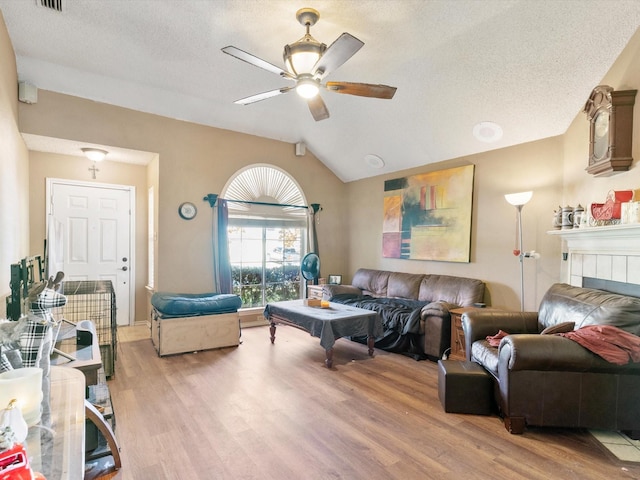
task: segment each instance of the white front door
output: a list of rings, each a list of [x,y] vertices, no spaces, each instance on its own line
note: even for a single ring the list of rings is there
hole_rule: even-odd
[[[65,274],[65,280],[73,281],[92,280],[110,280],[115,290],[116,302],[116,320],[118,325],[132,325],[132,307],[134,303],[133,273],[132,212],[134,211],[135,187],[47,179],[47,185],[49,204],[49,230],[55,225],[59,226],[58,239],[48,231],[48,251],[62,253],[62,259],[58,258],[60,254],[54,255]]]

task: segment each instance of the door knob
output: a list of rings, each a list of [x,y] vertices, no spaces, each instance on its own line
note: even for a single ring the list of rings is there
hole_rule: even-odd
[[[127,271],[128,269],[128,267],[127,266],[123,266],[122,269],[123,271]]]

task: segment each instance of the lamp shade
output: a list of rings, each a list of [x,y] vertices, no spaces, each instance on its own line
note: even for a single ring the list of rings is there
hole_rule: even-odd
[[[3,408],[7,405],[14,399],[16,399],[16,405],[20,410],[24,419],[29,426],[35,425],[40,421],[41,413],[41,403],[43,398],[42,383],[42,376],[43,372],[41,368],[33,367],[24,367],[0,373],[0,404]]]
[[[507,194],[505,196],[506,201],[512,205],[517,206],[522,206],[529,202],[532,197],[533,191],[527,191],[525,192],[521,192],[517,193]]]

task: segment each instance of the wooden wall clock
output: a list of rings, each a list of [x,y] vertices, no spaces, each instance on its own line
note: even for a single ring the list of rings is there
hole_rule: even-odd
[[[584,110],[590,122],[590,138],[589,159],[587,172],[596,176],[608,176],[628,170],[633,161],[632,154],[633,110],[637,90],[614,91],[611,86],[601,85],[594,89],[585,105]]]

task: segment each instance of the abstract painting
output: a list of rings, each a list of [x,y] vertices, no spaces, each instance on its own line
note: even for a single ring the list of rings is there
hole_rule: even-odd
[[[470,262],[471,225],[474,169],[474,165],[459,167],[384,181],[383,257],[392,258],[457,262]]]

